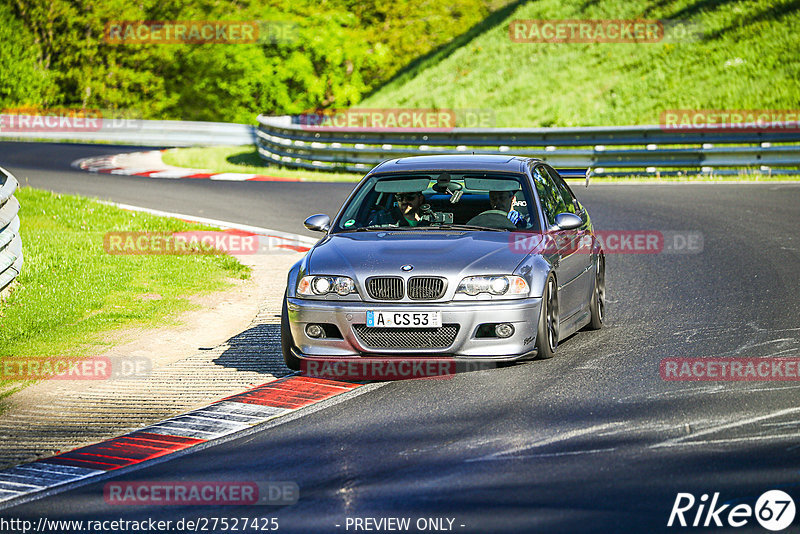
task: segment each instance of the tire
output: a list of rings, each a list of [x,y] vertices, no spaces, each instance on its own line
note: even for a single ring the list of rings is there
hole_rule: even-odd
[[[538,323],[536,344],[537,352],[537,359],[548,359],[553,357],[558,346],[559,324],[559,310],[557,285],[554,277],[550,275],[547,280],[543,292],[541,310]]]
[[[288,368],[294,371],[299,371],[301,366],[301,361],[292,353],[292,349],[294,346],[289,323],[287,303],[287,298],[285,293],[283,300],[281,316],[281,328],[280,332],[281,336],[281,347],[284,360],[285,363]]]
[[[591,319],[586,328],[590,330],[597,330],[603,327],[605,316],[605,262],[604,257],[601,253],[598,258],[594,287],[589,307]]]

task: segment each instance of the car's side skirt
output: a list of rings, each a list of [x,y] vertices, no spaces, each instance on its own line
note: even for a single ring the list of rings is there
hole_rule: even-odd
[[[590,323],[591,317],[590,312],[587,307],[578,312],[560,324],[559,341],[565,339]]]

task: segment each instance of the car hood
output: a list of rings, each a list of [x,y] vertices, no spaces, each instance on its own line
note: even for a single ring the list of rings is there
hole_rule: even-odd
[[[327,237],[313,248],[307,264],[309,274],[348,275],[363,282],[367,277],[378,275],[437,275],[455,279],[466,275],[483,274],[512,274],[525,256],[510,245],[513,234],[509,232],[460,231],[456,232],[400,230],[395,231],[334,234]],[[405,265],[413,265],[413,270],[405,272],[400,269]]]

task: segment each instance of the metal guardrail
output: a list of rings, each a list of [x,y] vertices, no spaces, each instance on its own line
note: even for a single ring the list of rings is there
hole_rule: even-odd
[[[699,130],[667,129],[655,126],[514,129],[510,128],[471,129],[456,128],[448,131],[387,131],[321,128],[293,123],[290,116],[274,117],[259,115],[258,152],[265,161],[288,167],[321,170],[365,171],[382,161],[398,157],[448,153],[503,154],[538,157],[556,167],[573,167],[592,168],[594,174],[639,174],[667,169],[700,169],[706,172],[722,168],[758,167],[766,171],[776,167],[799,167],[791,170],[782,169],[775,172],[800,174],[800,145],[772,145],[776,143],[800,143],[800,131],[748,130]],[[609,169],[624,169],[621,173],[605,173]]]
[[[20,204],[13,195],[19,183],[6,169],[0,168],[0,291],[7,287],[19,274],[23,263],[22,242],[19,234],[20,222],[18,215]]]
[[[58,117],[37,117],[40,127],[21,130],[0,127],[0,138],[100,142],[154,146],[233,145],[256,144],[260,155],[266,162],[294,168],[364,172],[383,160],[406,156],[447,153],[506,154],[538,157],[556,167],[591,168],[596,175],[657,173],[670,174],[663,169],[695,169],[723,174],[726,168],[755,167],[774,174],[800,174],[800,131],[785,131],[765,129],[721,130],[667,129],[657,126],[642,126],[520,129],[516,128],[454,129],[447,131],[389,131],[319,128],[294,123],[291,116],[272,117],[259,115],[257,128],[246,124],[190,121],[162,121],[127,119],[100,119],[95,127],[68,129],[59,127]],[[46,128],[48,119],[53,119],[54,128]],[[623,172],[608,172],[619,168]]]
[[[94,122],[84,123],[77,127],[61,126],[60,117],[43,116],[29,119],[30,126],[14,128],[0,128],[0,138],[88,142],[104,142],[150,146],[169,147],[201,145],[247,145],[256,143],[256,128],[250,125],[218,122],[118,119],[98,119]]]

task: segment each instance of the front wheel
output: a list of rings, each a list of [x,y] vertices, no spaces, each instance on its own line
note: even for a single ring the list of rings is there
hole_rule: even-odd
[[[605,317],[605,262],[604,257],[601,253],[598,258],[594,288],[589,306],[591,319],[587,329],[594,330],[598,330],[603,326]]]
[[[294,371],[300,370],[301,364],[300,359],[295,356],[291,351],[294,346],[289,323],[287,301],[287,297],[285,293],[283,300],[281,316],[281,328],[280,332],[281,336],[281,347],[284,360],[287,367]]]
[[[559,334],[559,315],[558,292],[555,278],[551,275],[547,279],[542,297],[541,310],[538,324],[536,346],[538,359],[548,359],[553,357],[558,346]]]

